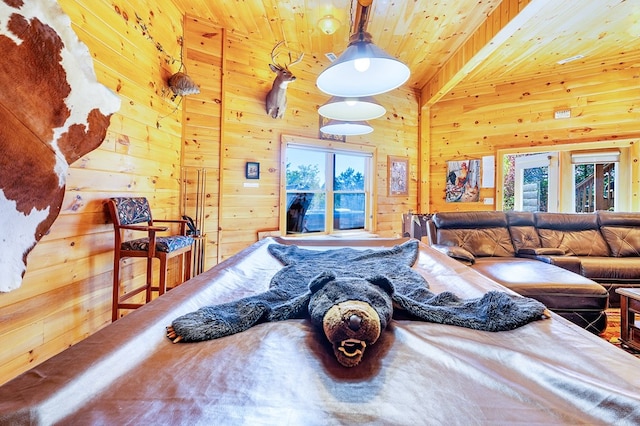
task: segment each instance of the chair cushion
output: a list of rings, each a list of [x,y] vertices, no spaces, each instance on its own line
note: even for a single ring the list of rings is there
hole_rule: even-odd
[[[192,245],[194,240],[188,236],[171,236],[167,237],[156,237],[156,250],[159,251],[169,253],[182,248]],[[147,251],[149,246],[149,238],[141,238],[121,243],[121,250],[132,250]]]

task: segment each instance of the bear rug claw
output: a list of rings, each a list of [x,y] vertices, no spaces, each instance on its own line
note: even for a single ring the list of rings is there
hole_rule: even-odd
[[[533,321],[549,317],[549,313],[543,304],[535,300],[497,291],[490,291],[479,298],[462,299],[450,292],[434,293],[429,290],[428,282],[411,266],[417,261],[419,244],[418,240],[412,240],[383,250],[342,248],[324,251],[303,249],[293,245],[272,244],[268,246],[269,252],[285,265],[272,278],[268,290],[262,293],[218,305],[204,307],[175,319],[167,329],[167,335],[174,343],[205,341],[241,332],[259,323],[310,317],[311,323],[322,330],[332,346],[337,361],[344,366],[353,367],[362,360],[366,347],[375,343],[394,315],[394,310],[416,320],[494,332],[514,329]]]

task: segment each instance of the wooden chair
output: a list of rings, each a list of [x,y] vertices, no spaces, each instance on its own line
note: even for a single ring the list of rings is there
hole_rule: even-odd
[[[181,270],[183,282],[191,277],[191,260],[193,239],[186,235],[186,220],[153,220],[148,201],[145,197],[137,197],[129,198],[120,197],[109,199],[107,203],[114,227],[115,234],[112,313],[112,321],[117,321],[120,309],[136,309],[144,303],[125,303],[128,299],[144,291],[146,295],[145,303],[151,301],[152,292],[156,290],[160,296],[166,292],[167,260],[181,255],[182,265]],[[146,283],[121,295],[120,270],[120,260],[128,257],[138,257],[147,259]],[[168,227],[155,225],[159,223],[180,223],[180,235],[158,236],[157,233],[168,231]],[[153,286],[153,258],[159,259],[160,263],[158,286]],[[141,238],[125,240],[125,231],[144,232],[148,236]]]

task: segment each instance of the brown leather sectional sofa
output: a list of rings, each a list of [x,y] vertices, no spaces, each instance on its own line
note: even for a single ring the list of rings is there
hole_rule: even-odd
[[[603,311],[609,306],[619,306],[619,298],[614,289],[621,287],[640,287],[640,213],[597,212],[592,214],[546,213],[484,211],[480,212],[445,212],[433,214],[427,224],[427,236],[431,245],[520,294],[542,301],[548,308],[575,323],[597,334],[606,329],[606,317]]]

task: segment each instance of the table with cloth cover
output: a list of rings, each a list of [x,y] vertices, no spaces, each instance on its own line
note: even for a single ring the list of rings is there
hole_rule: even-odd
[[[231,301],[267,290],[271,276],[283,266],[266,250],[269,243],[292,244],[316,250],[341,248],[388,248],[407,239],[372,239],[352,240],[330,237],[300,239],[266,238],[117,321],[0,387],[0,424],[24,424],[285,425],[356,425],[613,424],[640,424],[640,360],[553,313],[550,319],[534,322],[511,331],[489,332],[403,319],[394,319],[375,345],[369,347],[361,364],[350,369],[340,366],[322,335],[305,319],[263,323],[241,333],[210,341],[174,344],[165,337],[165,328],[175,318],[204,306]],[[435,293],[449,290],[464,298],[476,298],[490,290],[510,291],[460,263],[421,243],[415,269],[424,276]]]

